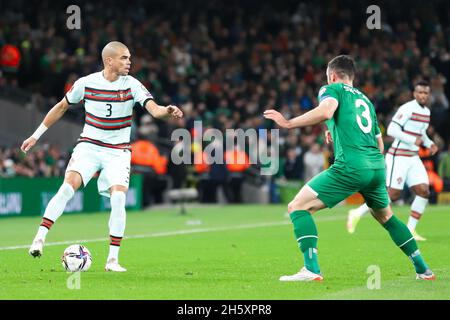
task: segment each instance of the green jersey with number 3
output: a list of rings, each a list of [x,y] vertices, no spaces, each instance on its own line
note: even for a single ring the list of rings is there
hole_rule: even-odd
[[[325,122],[331,133],[334,145],[335,159],[335,165],[357,169],[382,169],[385,167],[384,158],[379,150],[376,137],[381,134],[378,124],[374,107],[368,98],[360,91],[352,86],[341,83],[335,83],[321,87],[318,97],[320,103],[323,99],[332,98],[337,99],[338,107],[332,118]]]

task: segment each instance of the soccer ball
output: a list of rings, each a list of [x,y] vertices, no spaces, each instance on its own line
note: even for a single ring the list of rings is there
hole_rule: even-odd
[[[92,258],[90,253],[88,249],[84,246],[79,244],[75,244],[66,248],[62,257],[62,264],[66,271],[73,272],[83,271],[87,271],[90,267],[92,262]]]

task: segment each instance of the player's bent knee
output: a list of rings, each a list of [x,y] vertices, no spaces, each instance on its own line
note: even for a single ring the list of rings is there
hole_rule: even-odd
[[[400,199],[401,195],[401,192],[389,190],[388,193],[389,197],[392,202],[394,202]]]
[[[426,191],[416,194],[420,196],[420,197],[428,199],[430,197],[430,193],[429,190],[426,190]]]
[[[81,174],[75,171],[70,171],[66,173],[64,180],[64,182],[70,185],[71,185],[74,190],[75,191],[79,189],[82,183],[82,179]]]
[[[287,207],[287,210],[289,214],[293,212],[294,211],[295,211],[294,207],[293,202],[290,202]]]
[[[379,209],[370,209],[371,212],[373,217],[381,224],[383,224],[385,223],[392,217],[393,213],[389,205],[387,208]]]
[[[422,187],[416,190],[416,194],[421,197],[424,198],[429,198],[430,194],[429,188],[428,185],[426,187]]]
[[[288,205],[288,213],[290,214],[295,211],[303,210],[308,211],[312,214],[316,212],[318,209],[314,207],[313,203],[311,202],[306,203],[302,201],[296,200],[292,200]]]
[[[288,205],[288,213],[290,214],[295,211],[302,210],[304,210],[301,202],[297,200],[292,200]]]
[[[111,195],[116,192],[121,192],[125,193],[129,190],[128,189],[126,186],[118,185],[113,185],[115,186],[111,186],[109,191]]]

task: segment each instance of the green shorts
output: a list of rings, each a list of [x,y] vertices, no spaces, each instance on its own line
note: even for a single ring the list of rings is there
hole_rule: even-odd
[[[328,207],[331,208],[351,195],[357,192],[361,193],[367,203],[368,207],[376,209],[386,208],[389,203],[389,199],[385,184],[385,169],[364,169],[360,170],[331,166],[330,168],[320,173],[306,184],[316,193],[318,198]]]

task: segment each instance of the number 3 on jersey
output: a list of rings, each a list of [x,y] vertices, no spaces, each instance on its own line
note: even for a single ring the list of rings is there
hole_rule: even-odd
[[[372,128],[372,121],[369,107],[365,101],[361,99],[356,99],[355,102],[355,107],[357,108],[364,107],[364,111],[361,113],[361,116],[360,115],[356,114],[356,120],[359,127],[363,132],[367,134],[367,133],[371,132]],[[367,125],[365,127],[361,121],[361,117],[362,116],[367,121]]]
[[[110,113],[106,115],[106,117],[110,117],[112,114],[112,105],[110,104],[106,104],[108,107],[107,111]]]

